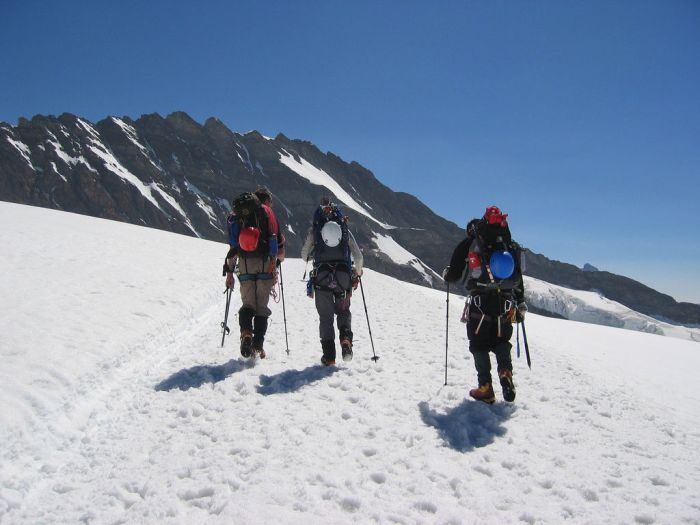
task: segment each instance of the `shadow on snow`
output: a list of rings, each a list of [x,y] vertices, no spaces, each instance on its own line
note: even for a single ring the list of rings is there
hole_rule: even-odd
[[[257,388],[258,393],[264,395],[268,395],[294,392],[306,385],[328,377],[339,371],[335,366],[327,367],[317,365],[308,367],[302,370],[290,370],[271,376],[260,375],[260,384]]]
[[[254,366],[254,361],[243,361],[239,359],[233,359],[222,365],[205,365],[197,366],[177,372],[168,378],[162,381],[155,386],[155,391],[169,391],[174,389],[187,390],[191,388],[197,388],[206,383],[213,384],[224,380],[235,373]]]
[[[504,436],[507,430],[502,424],[509,419],[514,411],[514,406],[500,403],[493,405],[487,405],[478,401],[464,400],[461,404],[453,408],[444,414],[440,414],[430,408],[427,402],[421,402],[418,406],[422,420],[426,425],[434,427],[447,446],[461,452],[467,452],[493,443],[496,437]]]

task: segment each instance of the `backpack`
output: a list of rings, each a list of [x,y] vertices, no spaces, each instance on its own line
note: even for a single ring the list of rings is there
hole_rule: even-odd
[[[467,288],[470,292],[481,291],[509,292],[521,287],[524,253],[518,244],[512,240],[511,233],[506,222],[494,224],[489,224],[485,219],[471,221],[467,232],[472,239],[468,251],[467,265],[464,281]],[[508,275],[500,274],[491,266],[507,258],[512,260],[512,270]]]
[[[238,248],[247,253],[264,254],[268,252],[269,226],[267,215],[258,197],[254,193],[248,192],[244,192],[237,197],[233,202],[233,212],[229,217],[228,221],[229,225],[229,244]],[[241,244],[241,235],[249,235],[246,239],[247,242],[252,237],[256,239],[254,246],[246,246],[251,249],[243,250]],[[243,245],[248,244],[243,241]]]
[[[330,213],[324,213],[324,208],[329,208],[326,206],[321,206],[315,211],[313,221],[314,249],[314,260],[316,263],[325,262],[343,262],[347,264],[348,271],[351,267],[351,259],[349,245],[349,233],[347,225],[347,218],[336,204],[330,204]],[[339,225],[342,233],[340,243],[336,246],[331,246],[327,245],[323,238],[322,231],[324,225],[329,222],[334,222]]]

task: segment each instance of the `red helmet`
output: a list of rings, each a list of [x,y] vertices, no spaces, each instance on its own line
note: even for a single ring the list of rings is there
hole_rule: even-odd
[[[508,214],[503,214],[499,208],[495,206],[491,206],[487,208],[483,217],[485,221],[489,224],[500,224],[501,227],[507,227],[507,220]]]
[[[241,249],[248,252],[252,252],[257,248],[260,235],[260,230],[256,228],[252,227],[246,227],[240,232],[239,237],[239,245]]]

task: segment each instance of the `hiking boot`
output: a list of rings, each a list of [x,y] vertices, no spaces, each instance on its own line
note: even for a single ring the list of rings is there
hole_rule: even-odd
[[[248,330],[242,330],[240,338],[240,351],[241,355],[245,358],[249,358],[252,354],[252,331]]]
[[[328,340],[321,340],[321,344],[323,353],[321,360],[322,364],[326,366],[335,365],[336,352],[334,340],[330,339]]]
[[[260,359],[264,359],[266,358],[266,354],[263,348],[259,348],[253,347],[252,350],[253,355],[259,357]]]
[[[469,391],[469,395],[476,400],[491,404],[495,402],[495,395],[491,383],[487,383]]]
[[[351,361],[353,357],[352,341],[347,339],[341,340],[342,356],[343,361]]]
[[[515,400],[516,394],[514,386],[512,379],[512,370],[504,369],[499,371],[499,378],[502,389],[504,400],[508,402],[512,402]]]

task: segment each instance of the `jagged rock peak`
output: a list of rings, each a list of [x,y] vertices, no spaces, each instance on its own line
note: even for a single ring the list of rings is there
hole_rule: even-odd
[[[192,130],[198,130],[203,126],[190,117],[185,111],[177,111],[167,115],[165,120],[169,122],[174,126],[180,128],[188,128]]]

